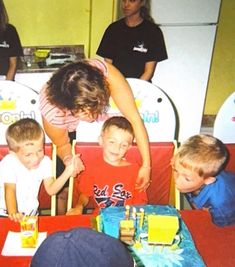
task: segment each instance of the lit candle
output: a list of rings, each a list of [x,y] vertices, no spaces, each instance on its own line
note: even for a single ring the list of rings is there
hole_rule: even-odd
[[[126,205],[125,209],[126,207],[125,214],[125,219],[128,220],[130,219],[130,207],[131,206],[127,205]]]
[[[140,215],[139,228],[142,229],[144,220],[144,209],[142,208],[140,208]]]
[[[132,212],[132,217],[135,221],[136,219],[136,209],[137,208],[133,207]]]

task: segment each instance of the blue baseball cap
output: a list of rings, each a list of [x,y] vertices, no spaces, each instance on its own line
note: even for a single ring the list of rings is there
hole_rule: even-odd
[[[134,267],[134,261],[130,253],[122,242],[119,240],[107,235],[88,228],[75,228],[68,231],[62,231],[51,234],[45,239],[37,250],[31,261],[31,267]]]

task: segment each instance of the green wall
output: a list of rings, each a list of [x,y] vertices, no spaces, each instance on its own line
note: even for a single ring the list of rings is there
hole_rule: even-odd
[[[10,22],[15,25],[19,33],[23,46],[50,45],[55,45],[84,44],[86,57],[95,57],[95,52],[105,29],[115,17],[115,7],[118,1],[116,0],[4,0],[10,18]],[[224,101],[235,89],[235,32],[234,28],[235,8],[235,0],[222,0],[220,16],[213,56],[205,106],[204,114],[215,115]]]

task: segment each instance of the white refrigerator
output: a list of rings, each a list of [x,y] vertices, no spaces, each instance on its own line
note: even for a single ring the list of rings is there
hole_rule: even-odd
[[[152,0],[151,3],[152,16],[163,32],[168,54],[168,59],[158,63],[152,82],[163,90],[168,96],[174,104],[178,115],[178,125],[179,131],[178,140],[181,142],[191,136],[200,132],[202,118],[210,68],[216,33],[221,1],[219,0]]]

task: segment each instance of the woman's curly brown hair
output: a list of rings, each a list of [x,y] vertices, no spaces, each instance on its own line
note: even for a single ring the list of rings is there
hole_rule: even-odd
[[[51,103],[61,109],[69,109],[72,113],[76,113],[79,111],[88,111],[95,117],[99,114],[105,113],[107,111],[109,104],[109,99],[110,95],[109,86],[103,73],[97,68],[91,65],[90,65],[88,61],[77,61],[66,65],[61,68],[56,72],[54,74],[48,82],[47,93],[48,99]]]

